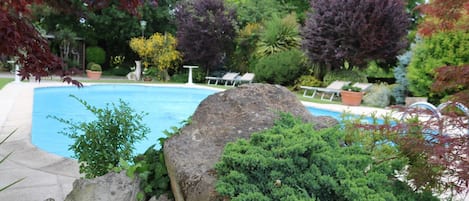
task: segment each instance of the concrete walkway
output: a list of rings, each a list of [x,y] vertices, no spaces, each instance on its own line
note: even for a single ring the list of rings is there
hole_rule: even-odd
[[[58,86],[67,84],[57,83],[43,83],[11,83],[5,86],[0,92],[0,139],[4,139],[7,135],[16,129],[16,131],[5,143],[0,146],[0,159],[10,152],[14,152],[7,160],[0,164],[0,188],[5,186],[19,179],[24,178],[21,182],[4,191],[0,192],[0,200],[10,201],[43,201],[48,198],[52,198],[58,201],[63,200],[68,193],[72,188],[73,181],[79,177],[78,165],[76,161],[45,152],[32,145],[30,133],[32,122],[33,92],[34,88],[38,86]]]

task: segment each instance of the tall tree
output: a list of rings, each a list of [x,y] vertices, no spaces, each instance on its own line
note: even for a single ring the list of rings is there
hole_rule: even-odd
[[[311,2],[312,6],[313,12],[309,14],[302,32],[304,39],[302,45],[310,59],[314,62],[326,67],[326,72],[331,70],[340,68],[346,61],[354,66],[361,67],[365,67],[369,61],[374,60],[385,62],[394,62],[396,57],[401,50],[408,46],[405,38],[409,24],[409,18],[405,10],[404,3],[400,0],[316,0]]]
[[[248,1],[238,0],[227,0],[228,3],[236,9],[237,15],[237,22],[240,27],[245,27],[247,24],[260,23],[265,20],[266,21],[270,20],[274,15],[282,16],[286,14],[286,9],[283,9],[282,4],[281,4],[275,0],[260,0],[252,1],[246,0]]]
[[[29,18],[31,14],[29,6],[34,3],[42,4],[42,0],[32,0],[18,1],[9,0],[0,2],[0,41],[3,41],[0,45],[0,54],[17,58],[19,63],[23,65],[20,71],[18,72],[22,79],[29,79],[32,75],[36,80],[40,80],[42,77],[62,69],[62,61],[50,51],[47,40],[41,36],[41,35],[34,26],[30,23]],[[69,81],[73,81],[68,77],[64,78]]]
[[[60,0],[26,0],[18,1],[10,0],[0,1],[0,41],[3,41],[0,45],[0,54],[12,57],[17,57],[19,63],[23,66],[18,73],[24,79],[29,79],[32,77],[39,81],[41,77],[56,74],[62,75],[65,81],[70,82],[81,87],[81,83],[69,77],[67,72],[63,71],[63,61],[51,52],[47,41],[35,27],[31,24],[31,16],[30,6],[34,4],[46,4],[51,6],[60,10],[74,10],[72,8],[86,4],[89,8],[93,9],[106,7],[112,0],[103,0],[99,1],[95,0],[68,0],[64,1]],[[119,0],[119,4],[120,8],[132,14],[137,14],[138,8],[144,2],[140,0]]]
[[[196,0],[194,1],[185,1],[178,5],[176,11],[176,18],[178,45],[179,49],[182,51],[184,60],[200,66],[206,70],[207,74],[212,70],[222,65],[227,54],[231,51],[235,33],[235,14],[234,10],[226,8],[222,0]]]

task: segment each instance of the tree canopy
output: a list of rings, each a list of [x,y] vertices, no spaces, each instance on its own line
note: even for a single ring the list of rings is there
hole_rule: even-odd
[[[182,52],[185,61],[194,64],[199,65],[208,72],[220,66],[224,62],[227,52],[231,51],[235,33],[235,11],[231,9],[226,8],[222,0],[197,0],[193,1],[183,1],[177,6],[176,13],[176,18],[178,46]]]
[[[98,1],[94,0],[70,0],[66,1],[56,0],[32,0],[16,1],[9,0],[0,2],[0,39],[2,42],[0,45],[0,54],[8,57],[17,58],[22,67],[18,74],[24,79],[29,79],[34,76],[35,80],[40,81],[42,77],[54,74],[63,76],[63,80],[81,87],[81,83],[68,77],[69,73],[64,68],[63,61],[52,52],[47,41],[33,24],[33,16],[30,8],[34,5],[46,5],[59,13],[72,13],[76,16],[75,23],[83,16],[83,7],[93,10],[99,10],[105,8],[110,5],[113,1],[109,0]],[[138,8],[145,2],[138,0],[120,0],[117,4],[119,8],[133,15],[138,15]],[[153,0],[148,3],[157,4]]]
[[[423,22],[419,24],[419,33],[424,36],[429,36],[440,31],[463,30],[469,30],[469,0],[434,0],[430,2],[422,5],[417,8],[425,15]]]
[[[312,2],[312,7],[313,11],[307,17],[302,33],[304,38],[303,43],[303,47],[310,59],[314,62],[326,67],[326,71],[340,68],[346,62],[350,63],[352,66],[365,67],[368,62],[374,60],[382,62],[394,62],[396,57],[402,49],[407,48],[407,43],[405,39],[409,25],[409,17],[405,10],[404,3],[400,0],[391,0],[387,1],[377,0],[317,0]]]

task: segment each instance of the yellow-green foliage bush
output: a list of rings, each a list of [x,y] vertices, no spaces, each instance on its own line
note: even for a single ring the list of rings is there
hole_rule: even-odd
[[[177,42],[175,37],[168,33],[163,34],[159,33],[155,33],[147,39],[140,37],[136,38],[132,38],[129,44],[132,50],[136,52],[144,61],[155,67],[160,71],[164,71],[176,66],[177,62],[181,60],[182,56],[178,50],[176,50]]]
[[[431,37],[425,38],[414,46],[413,51],[413,55],[408,67],[407,77],[409,82],[409,89],[414,96],[432,96],[430,89],[435,77],[435,73],[437,68],[445,66],[462,66],[469,63],[469,32],[461,31],[454,31],[452,32],[442,32],[434,34]]]
[[[299,90],[300,88],[300,86],[307,86],[320,87],[322,84],[322,82],[315,77],[311,75],[303,75],[295,81],[295,85],[293,86],[293,90]]]

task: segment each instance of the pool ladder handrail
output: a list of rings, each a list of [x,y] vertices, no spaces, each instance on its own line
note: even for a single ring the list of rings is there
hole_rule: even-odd
[[[448,101],[444,103],[442,103],[437,107],[436,108],[433,104],[426,102],[416,102],[408,106],[406,110],[402,115],[400,120],[401,122],[405,119],[404,118],[408,113],[410,108],[417,108],[419,107],[430,110],[437,119],[439,122],[442,116],[441,111],[445,108],[450,105],[454,105],[459,109],[468,117],[469,117],[469,110],[464,104],[457,102]],[[442,125],[439,125],[439,130],[441,134],[442,129]],[[468,128],[467,133],[469,136],[469,130]]]

